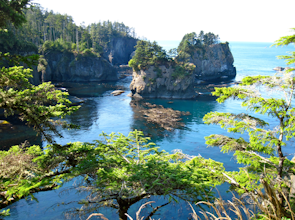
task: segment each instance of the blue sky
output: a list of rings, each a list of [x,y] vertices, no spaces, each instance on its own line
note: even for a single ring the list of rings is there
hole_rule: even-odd
[[[282,36],[291,35],[290,28],[295,28],[294,17],[295,0],[249,0],[245,1],[237,0],[183,0],[179,1],[167,0],[76,0],[32,0],[36,3],[40,3],[43,8],[63,14],[67,14],[72,16],[76,24],[80,24],[84,21],[86,25],[93,23],[106,20],[123,22],[126,25],[134,28],[139,37],[145,37],[149,40],[180,40],[187,33],[194,32],[199,33],[200,29],[206,32],[212,32],[220,36],[221,41],[238,41],[261,42],[273,42]]]

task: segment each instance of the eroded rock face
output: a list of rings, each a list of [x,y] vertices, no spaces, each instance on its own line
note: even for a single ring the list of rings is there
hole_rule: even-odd
[[[104,55],[103,55],[108,61],[114,65],[126,65],[130,59],[131,54],[135,51],[135,47],[137,43],[137,39],[132,38],[128,37],[120,37],[118,38],[113,38],[110,43],[110,47],[106,50],[104,51]]]
[[[234,78],[236,75],[236,69],[233,65],[234,59],[230,50],[228,43],[222,43],[218,44],[214,44],[208,47],[195,51],[193,55],[190,59],[190,62],[194,64],[196,67],[194,71],[195,79],[196,83],[199,80],[216,80],[224,78]]]
[[[45,81],[71,82],[80,82],[103,81],[112,81],[118,79],[117,75],[116,70],[108,61],[103,58],[94,57],[88,56],[76,56],[72,53],[51,52],[45,56],[48,63],[45,73],[42,74],[42,80]]]
[[[175,79],[172,75],[174,71],[173,67],[169,65],[165,66],[166,65],[162,65],[158,67],[161,71],[161,75],[160,73],[154,69],[156,68],[152,66],[145,70],[141,70],[137,72],[135,70],[133,73],[133,78],[131,83],[130,88],[133,94],[137,94],[145,98],[156,98],[177,99],[191,99],[195,98],[196,94],[194,90],[194,76],[192,75],[187,76],[181,79],[177,78]]]

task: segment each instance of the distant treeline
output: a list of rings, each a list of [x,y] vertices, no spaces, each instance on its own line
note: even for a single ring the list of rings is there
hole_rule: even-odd
[[[87,26],[83,25],[83,24],[79,26],[74,23],[72,17],[64,13],[64,15],[50,11],[43,10],[41,6],[36,6],[32,9],[25,10],[25,14],[27,22],[21,27],[16,29],[13,25],[8,25],[7,32],[0,32],[0,51],[4,52],[13,51],[19,52],[20,51],[35,51],[39,49],[39,52],[54,48],[54,49],[63,51],[66,50],[74,50],[79,51],[90,50],[100,55],[104,50],[108,48],[112,38],[119,37],[128,37],[135,38],[136,36],[134,28],[131,28],[122,23],[118,22],[105,21],[97,23],[93,23]]]

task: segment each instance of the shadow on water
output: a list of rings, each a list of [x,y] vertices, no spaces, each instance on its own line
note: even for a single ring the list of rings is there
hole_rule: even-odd
[[[98,107],[96,101],[90,98],[91,99],[85,99],[84,104],[83,102],[82,107],[72,114],[68,116],[67,115],[66,121],[73,124],[78,125],[80,126],[80,130],[86,130],[90,128],[93,124],[97,122],[99,116],[98,115]]]
[[[64,82],[63,83],[59,83],[55,86],[58,88],[66,88],[70,95],[80,97],[78,98],[87,97],[97,97],[101,96],[107,91],[112,90],[123,89],[123,86],[117,85],[116,82],[101,83],[97,82],[82,83]]]
[[[12,116],[6,117],[2,114],[0,114],[0,150],[8,150],[11,146],[18,145],[21,143],[27,142],[27,144],[34,145],[40,145],[42,144],[42,140],[41,135],[37,135],[37,133],[33,128],[29,127],[23,122],[15,116]]]

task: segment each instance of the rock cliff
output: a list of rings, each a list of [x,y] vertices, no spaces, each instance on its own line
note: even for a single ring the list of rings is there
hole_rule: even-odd
[[[172,59],[171,57],[167,56],[165,51],[155,43],[151,43],[147,41],[139,41],[134,57],[130,60],[129,64],[133,69],[133,79],[130,85],[133,97],[152,98],[185,99],[191,99],[195,97],[196,93],[193,86],[201,80],[206,81],[216,80],[219,81],[224,80],[224,78],[234,78],[236,75],[236,70],[233,64],[234,60],[229,47],[228,43],[223,43],[207,45],[195,45],[188,48],[184,47],[178,52],[178,56]]]
[[[190,62],[194,64],[196,67],[194,71],[195,80],[216,80],[224,78],[234,78],[236,75],[236,69],[233,65],[234,59],[230,50],[228,43],[221,43],[217,44],[214,44],[204,48],[195,50],[191,58],[190,57]]]
[[[67,52],[58,52],[52,51],[44,56],[48,64],[44,73],[42,73],[42,80],[45,81],[71,82],[79,82],[102,81],[106,81],[118,80],[116,70],[107,60],[93,56],[74,55],[73,53]]]
[[[147,70],[133,71],[133,78],[130,87],[133,96],[137,96],[139,95],[144,98],[156,98],[179,99],[190,99],[195,98],[196,94],[194,90],[194,78],[192,74],[182,78],[177,78],[173,76],[174,68],[170,65],[161,65],[157,68],[150,66]]]
[[[131,58],[131,54],[135,51],[135,47],[137,43],[137,39],[132,38],[128,37],[118,37],[112,39],[108,48],[104,50],[104,54],[103,57],[107,59],[111,64],[116,65],[126,65]]]
[[[72,53],[68,52],[63,52],[52,51],[44,56],[48,64],[46,70],[41,77],[43,81],[55,81],[80,82],[103,81],[113,81],[118,79],[117,72],[119,68],[115,68],[114,65],[118,66],[123,64],[127,64],[130,59],[132,52],[134,52],[137,41],[136,39],[128,37],[118,37],[112,39],[108,47],[104,51],[103,56],[99,58],[98,57],[90,56],[76,55]]]

